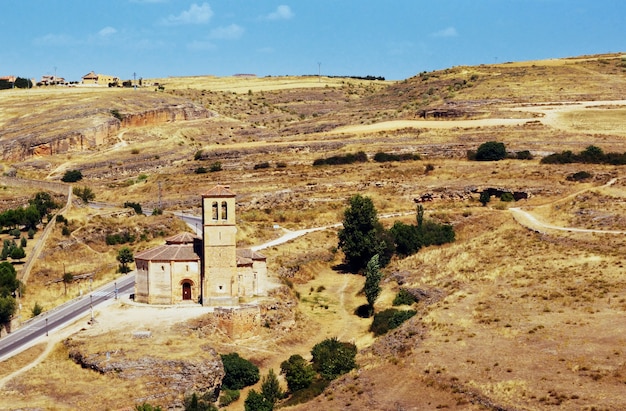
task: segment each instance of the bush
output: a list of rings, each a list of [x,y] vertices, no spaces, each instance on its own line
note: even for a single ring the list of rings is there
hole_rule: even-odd
[[[416,154],[410,153],[395,154],[382,152],[379,152],[374,155],[374,161],[379,162],[386,162],[407,161],[420,160],[420,156]]]
[[[31,313],[33,317],[35,317],[39,315],[43,312],[43,307],[37,302],[36,301],[33,307],[32,306]]]
[[[201,166],[201,167],[196,168],[194,171],[195,174],[204,174],[208,172],[208,170],[204,167]]]
[[[529,160],[533,159],[533,157],[529,150],[524,150],[516,153],[516,158],[520,160]]]
[[[232,390],[238,390],[248,386],[256,384],[260,380],[260,376],[258,367],[249,361],[241,357],[236,353],[230,353],[232,354],[221,355],[225,373],[222,383],[225,388]]]
[[[328,338],[314,346],[311,352],[313,367],[320,375],[323,378],[330,381],[348,372],[356,367],[355,357],[357,352],[357,348],[354,344],[339,341],[337,338]]]
[[[222,170],[222,166],[221,162],[217,161],[210,165],[209,170],[211,172],[217,172]]]
[[[398,327],[404,322],[414,316],[417,312],[414,310],[400,310],[391,308],[375,314],[373,321],[370,327],[370,331],[374,333],[375,336],[383,335],[389,331]]]
[[[288,165],[284,162],[277,162],[276,164],[276,168],[286,168],[287,166]]]
[[[141,215],[143,214],[142,210],[142,206],[138,203],[134,202],[126,202],[123,204],[124,208],[132,208],[135,212],[136,214]]]
[[[201,150],[199,150],[195,152],[194,156],[194,160],[199,161],[197,160],[201,160],[203,156],[203,151]]]
[[[221,407],[225,407],[236,401],[240,398],[240,391],[238,390],[234,390],[227,389],[223,390],[221,395],[219,399],[219,406]]]
[[[504,143],[494,141],[490,141],[482,144],[479,146],[475,154],[475,159],[478,161],[498,161],[504,159],[507,155]]]
[[[513,194],[509,192],[505,192],[501,194],[500,199],[503,202],[511,202],[515,200]]]
[[[396,295],[392,303],[393,306],[406,305],[411,305],[417,301],[416,297],[404,288],[401,288]]]
[[[567,176],[566,179],[569,181],[582,181],[591,178],[592,176],[593,175],[588,172],[584,171],[581,171],[574,173]]]
[[[333,156],[326,158],[322,158],[314,160],[313,166],[329,165],[339,165],[352,164],[358,162],[367,162],[368,160],[367,155],[362,151],[355,154],[349,153],[351,154]]]
[[[81,171],[79,170],[67,170],[61,179],[61,181],[68,183],[71,183],[76,182],[82,180],[83,176]]]
[[[261,169],[265,169],[270,168],[270,163],[268,162],[263,162],[261,163],[255,164],[254,167],[255,170]]]
[[[290,392],[294,392],[300,390],[308,388],[315,377],[315,372],[312,366],[301,356],[296,354],[290,356],[288,360],[282,362],[280,366],[281,370],[281,374],[284,374]]]

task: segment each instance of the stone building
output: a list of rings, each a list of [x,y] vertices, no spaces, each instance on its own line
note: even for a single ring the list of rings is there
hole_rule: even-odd
[[[236,249],[236,231],[235,194],[226,186],[219,185],[202,195],[202,239],[187,232],[168,238],[164,245],[138,253],[135,257],[136,268],[135,301],[151,304],[175,304],[187,301],[198,302],[208,306],[228,306],[237,305],[241,298],[266,295],[267,272],[266,257],[259,253],[248,249]]]

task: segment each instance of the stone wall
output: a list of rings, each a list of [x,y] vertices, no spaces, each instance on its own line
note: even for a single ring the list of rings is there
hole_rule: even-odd
[[[215,308],[214,315],[216,319],[218,329],[225,333],[230,338],[234,339],[249,338],[258,335],[261,324],[261,312],[259,306],[255,305],[243,305],[238,308]]]

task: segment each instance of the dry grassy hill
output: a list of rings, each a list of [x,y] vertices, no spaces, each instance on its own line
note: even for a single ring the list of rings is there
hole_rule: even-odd
[[[604,230],[624,230],[626,196],[623,166],[581,164],[547,165],[538,162],[543,155],[568,149],[577,152],[592,144],[608,152],[625,152],[626,60],[621,54],[446,69],[395,82],[323,78],[177,78],[153,79],[166,89],[118,90],[50,89],[0,92],[0,144],[30,146],[85,134],[89,124],[112,124],[96,145],[58,145],[59,150],[21,150],[21,157],[4,156],[3,170],[23,178],[58,181],[66,170],[80,169],[85,177],[78,185],[93,188],[97,200],[119,206],[125,201],[139,202],[149,210],[163,203],[166,211],[198,212],[200,193],[218,182],[228,184],[238,195],[239,243],[256,244],[279,235],[273,224],[294,230],[340,222],[347,198],[359,192],[372,198],[380,215],[415,211],[413,199],[427,193],[436,200],[425,204],[427,217],[453,224],[458,235],[454,244],[426,249],[411,257],[393,260],[385,270],[384,290],[376,310],[388,308],[400,286],[421,290],[434,297],[413,306],[419,314],[390,334],[375,338],[367,331],[368,321],[352,314],[366,299],[359,293],[363,279],[332,270],[341,260],[335,230],[319,232],[265,251],[274,276],[287,276],[299,294],[296,325],[289,329],[264,329],[259,337],[239,342],[205,335],[204,340],[221,353],[233,349],[254,359],[265,373],[295,352],[306,356],[314,343],[330,335],[357,342],[359,370],[336,381],[324,394],[308,403],[288,409],[468,410],[625,409],[624,315],[626,296],[622,258],[626,248],[623,234],[546,230],[536,232],[521,225],[507,209],[521,206],[542,221],[558,226]],[[95,255],[99,265],[115,264],[115,248],[102,243],[106,234],[130,230],[137,234],[134,250],[147,249],[168,234],[185,229],[168,216],[119,219],[79,206],[69,214],[72,236],[63,236],[59,227],[41,262],[34,268],[24,306],[63,299],[61,285],[46,286],[50,279],[60,277],[64,260],[68,270],[92,270],[84,263]],[[114,376],[92,376],[93,371],[77,369],[67,358],[66,348],[59,347],[45,363],[5,384],[6,398],[16,392],[34,392],[38,406],[72,410],[90,400],[118,409],[147,396],[146,388],[123,382],[128,402],[106,391],[116,381]],[[420,161],[312,167],[314,159],[363,150],[371,157],[378,151],[420,154]],[[469,162],[465,154],[487,141],[503,141],[510,152],[529,150],[535,159]],[[476,192],[489,187],[531,193],[530,198],[513,203],[494,201],[482,208]],[[63,384],[69,372],[102,388],[95,392],[71,396]],[[0,198],[7,207],[25,201],[33,193],[6,186]],[[175,346],[181,328],[159,325],[158,329]],[[580,183],[566,177],[583,170],[593,175]],[[99,282],[113,277],[113,266],[99,274]],[[411,216],[384,218],[386,227],[398,219],[413,221]],[[198,173],[200,167],[208,170],[219,161],[222,171]],[[28,395],[11,404],[28,405]],[[242,400],[228,409],[244,409]],[[123,342],[105,340],[117,348]]]

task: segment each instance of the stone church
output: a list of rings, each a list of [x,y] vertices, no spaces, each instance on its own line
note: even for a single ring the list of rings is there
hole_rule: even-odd
[[[259,253],[248,249],[236,249],[236,232],[235,195],[228,186],[218,185],[202,195],[202,239],[190,233],[184,233],[168,238],[164,245],[138,253],[135,257],[136,268],[135,301],[150,304],[176,304],[186,302],[198,302],[206,306],[231,306],[239,304],[241,298],[266,295],[267,277],[266,257]]]

